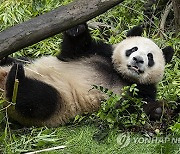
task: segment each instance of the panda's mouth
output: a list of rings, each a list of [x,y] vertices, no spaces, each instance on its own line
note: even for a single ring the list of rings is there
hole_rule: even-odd
[[[145,72],[138,67],[139,66],[133,65],[127,65],[128,69],[132,71],[138,73],[136,74],[141,74]]]

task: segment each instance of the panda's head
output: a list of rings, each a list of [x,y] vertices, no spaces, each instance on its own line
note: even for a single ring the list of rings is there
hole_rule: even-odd
[[[127,38],[118,44],[117,45],[114,50],[112,55],[112,59],[114,66],[114,67],[118,73],[119,73],[125,78],[133,82],[134,82],[142,84],[153,84],[157,83],[162,79],[164,72],[165,64],[171,61],[174,51],[170,46],[169,46],[163,49],[161,49],[151,40],[147,38],[143,37],[141,37],[142,31],[143,31],[141,27],[137,26],[130,30],[127,35]]]

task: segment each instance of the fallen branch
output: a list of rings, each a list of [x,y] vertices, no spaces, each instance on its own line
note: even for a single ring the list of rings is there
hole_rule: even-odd
[[[175,20],[175,24],[176,34],[177,36],[180,31],[180,0],[170,0],[172,1],[174,14]]]
[[[172,1],[170,4],[166,6],[165,10],[161,18],[160,27],[160,36],[163,37],[163,34],[161,33],[164,33],[164,28],[165,30],[164,26],[165,28],[165,23],[168,15],[173,6],[172,3]]]
[[[21,49],[28,46],[59,33],[76,25],[87,21],[103,13],[109,9],[123,1],[124,0],[90,0],[92,1],[86,0],[77,0],[65,6],[62,6],[52,11],[39,16],[32,19],[23,23],[19,24],[4,31],[0,33],[0,59]]]

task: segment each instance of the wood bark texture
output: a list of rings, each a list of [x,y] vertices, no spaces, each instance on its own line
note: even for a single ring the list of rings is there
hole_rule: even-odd
[[[176,33],[180,32],[180,0],[172,0],[173,7],[175,19],[175,23]]]

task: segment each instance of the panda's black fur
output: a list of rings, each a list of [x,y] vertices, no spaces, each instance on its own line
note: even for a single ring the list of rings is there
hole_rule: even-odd
[[[82,24],[84,25],[79,25],[71,29],[64,32],[62,45],[61,46],[62,50],[60,54],[56,57],[59,59],[65,61],[76,59],[83,57],[92,56],[90,55],[96,54],[104,57],[109,58],[112,56],[112,49],[113,51],[112,45],[104,43],[105,42],[99,41],[98,42],[92,39],[90,34],[88,30],[87,24]]]
[[[12,100],[13,89],[15,78],[19,80],[19,86],[15,108],[10,107],[8,113],[11,118],[24,125],[31,126],[31,125],[44,126],[44,125],[52,127],[64,124],[71,118],[75,117],[77,114],[81,114],[85,112],[91,112],[95,111],[99,108],[101,99],[105,98],[99,91],[89,91],[92,84],[99,84],[120,93],[120,89],[125,85],[130,85],[137,82],[137,88],[139,89],[138,96],[148,103],[144,105],[144,111],[153,118],[158,118],[161,114],[161,104],[156,101],[156,83],[139,83],[132,79],[124,77],[113,65],[117,61],[112,59],[114,52],[117,47],[101,42],[102,41],[97,42],[91,38],[88,28],[86,24],[82,24],[64,32],[61,52],[57,57],[43,57],[36,61],[24,67],[21,63],[17,62],[12,67],[8,66],[3,67],[0,73],[1,83],[1,88],[5,89],[5,95],[8,101]],[[134,37],[142,35],[142,27],[135,27],[128,32],[127,37]],[[170,61],[173,55],[173,48],[169,47],[163,49],[164,57],[166,62]],[[8,62],[17,61],[13,59]]]
[[[13,99],[12,98],[14,86],[15,78],[19,80],[19,83],[17,97],[16,102],[15,109],[23,115],[23,116],[33,118],[44,119],[48,118],[52,115],[55,110],[57,106],[58,98],[59,95],[57,90],[51,86],[43,82],[33,79],[25,77],[25,74],[23,66],[20,62],[19,64],[14,64],[11,69],[8,75],[6,82],[5,91],[6,89],[6,97],[9,100]]]

